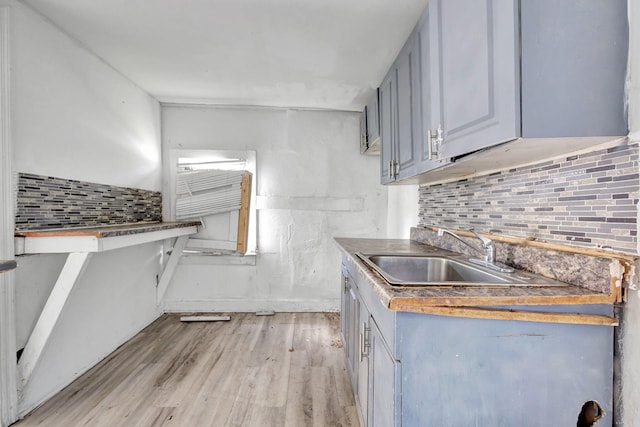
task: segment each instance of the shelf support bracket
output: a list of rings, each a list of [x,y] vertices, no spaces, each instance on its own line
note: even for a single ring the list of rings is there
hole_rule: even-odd
[[[164,297],[177,267],[183,252],[189,239],[189,235],[184,235],[177,238],[166,266],[159,280],[156,290],[156,304],[159,308],[164,301]]]
[[[85,268],[92,253],[88,252],[73,252],[68,254],[67,258],[32,332],[26,344],[18,364],[18,382],[20,393],[24,390],[41,356],[71,292],[78,279]]]

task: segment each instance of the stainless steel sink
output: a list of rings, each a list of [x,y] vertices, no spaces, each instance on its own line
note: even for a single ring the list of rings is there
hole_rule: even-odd
[[[499,273],[468,262],[463,256],[399,254],[367,254],[357,253],[356,255],[391,285],[400,286],[449,286],[453,285],[468,286],[566,286],[565,283],[517,270],[513,273]]]

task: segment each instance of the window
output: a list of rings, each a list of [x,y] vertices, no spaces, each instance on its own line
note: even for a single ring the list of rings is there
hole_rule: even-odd
[[[240,194],[243,176],[247,178],[249,172],[251,176],[248,216],[248,229],[246,245],[246,254],[254,254],[256,249],[256,210],[255,206],[256,184],[256,151],[198,150],[188,150],[174,149],[170,155],[170,178],[168,194],[170,203],[164,207],[169,209],[169,219],[178,221],[199,219],[203,225],[198,233],[190,238],[184,253],[189,254],[216,255],[237,254],[236,245],[238,240],[239,220],[242,225],[242,217],[240,213]]]

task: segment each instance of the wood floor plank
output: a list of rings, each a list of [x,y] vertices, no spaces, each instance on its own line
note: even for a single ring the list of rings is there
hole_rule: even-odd
[[[17,423],[15,427],[45,426],[50,427],[104,426],[141,427],[181,426],[260,427],[358,427],[357,414],[339,337],[339,317],[334,313],[278,313],[272,316],[257,316],[252,313],[224,313],[231,316],[230,322],[180,322],[179,315],[164,315],[47,402]]]

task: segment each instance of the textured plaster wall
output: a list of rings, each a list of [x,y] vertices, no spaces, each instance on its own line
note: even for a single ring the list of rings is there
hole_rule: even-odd
[[[258,252],[254,265],[231,265],[221,260],[203,256],[183,257],[167,293],[165,308],[169,311],[255,311],[259,310],[302,311],[335,310],[339,308],[340,290],[339,266],[340,255],[333,237],[384,237],[386,232],[387,190],[378,184],[379,156],[360,156],[358,144],[359,115],[355,113],[274,109],[231,108],[164,106],[163,111],[163,148],[166,160],[169,149],[253,150],[257,151],[257,206]]]

